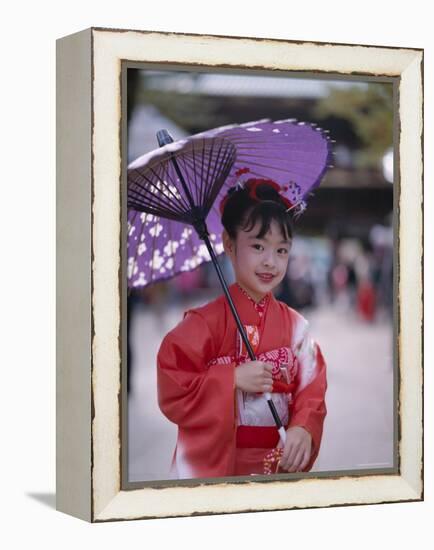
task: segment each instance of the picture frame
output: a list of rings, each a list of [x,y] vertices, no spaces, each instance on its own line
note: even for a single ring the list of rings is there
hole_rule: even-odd
[[[92,28],[57,40],[57,242],[57,509],[90,522],[184,516],[405,501],[423,500],[423,362],[422,349],[423,309],[423,50],[419,49],[233,37],[193,35],[116,29]],[[228,480],[171,482],[127,489],[122,478],[123,466],[122,433],[125,429],[125,404],[122,399],[122,388],[125,384],[124,353],[126,335],[125,318],[125,240],[122,220],[125,214],[125,196],[122,122],[126,103],[122,95],[125,66],[142,63],[183,67],[214,67],[352,78],[387,78],[395,83],[398,101],[396,177],[397,195],[396,311],[397,378],[396,383],[398,461],[393,473],[376,472],[367,474],[323,475],[318,474],[294,475],[289,478],[238,483]]]

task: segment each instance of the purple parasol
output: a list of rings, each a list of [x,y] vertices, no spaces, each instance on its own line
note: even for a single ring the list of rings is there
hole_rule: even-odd
[[[294,213],[301,213],[306,205],[306,198],[319,184],[331,161],[331,141],[324,131],[314,125],[291,120],[280,121],[265,120],[216,128],[164,146],[141,157],[130,164],[128,172],[128,285],[133,288],[142,287],[161,280],[170,278],[181,272],[192,270],[211,258],[206,246],[191,225],[193,221],[182,213],[190,208],[186,192],[179,186],[179,176],[170,157],[175,157],[195,204],[203,206],[211,242],[217,255],[223,252],[221,236],[222,228],[218,206],[230,187],[236,184],[238,170],[248,168],[250,177],[270,179],[287,188],[284,194],[294,205]],[[145,213],[140,206],[144,196],[153,200],[154,209],[148,207]]]

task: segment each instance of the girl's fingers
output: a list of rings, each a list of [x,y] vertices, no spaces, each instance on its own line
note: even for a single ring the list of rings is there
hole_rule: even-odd
[[[292,466],[297,455],[299,450],[299,446],[295,443],[291,443],[286,452],[284,451],[281,463],[283,463],[283,466],[282,466],[285,470],[289,471]]]
[[[292,450],[292,444],[289,444],[291,445],[287,448],[284,448],[284,450],[281,458],[279,462],[279,465],[282,469],[287,470],[289,462],[288,463],[288,458],[289,454]]]
[[[265,385],[268,389],[264,391],[271,391],[273,385],[273,381],[272,378],[264,378],[263,380],[262,378],[262,383],[265,388]]]
[[[288,453],[288,458],[287,462],[288,470],[292,467],[297,456],[299,452],[299,445],[297,444],[293,444],[291,448],[291,450],[289,454]]]
[[[262,378],[262,391],[267,392],[271,392],[273,385],[273,380],[271,374],[269,375],[266,373],[265,373]]]
[[[304,449],[300,449],[296,455],[288,471],[291,472],[296,472],[300,470],[300,466],[303,462],[305,453]]]
[[[299,471],[303,471],[306,467],[310,459],[310,454],[311,456],[310,450],[306,450],[304,454],[303,459],[300,465],[299,466]]]

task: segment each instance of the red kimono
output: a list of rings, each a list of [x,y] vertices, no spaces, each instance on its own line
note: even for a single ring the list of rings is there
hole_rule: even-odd
[[[241,341],[231,312],[224,295],[206,305],[186,312],[183,319],[163,340],[157,358],[158,399],[161,410],[168,419],[178,425],[178,438],[172,462],[171,476],[175,478],[192,478],[221,477],[264,473],[264,457],[278,444],[279,436],[263,394],[245,393],[235,387],[234,369],[239,364],[250,360]],[[285,426],[302,426],[312,435],[312,454],[305,471],[310,470],[319,451],[325,414],[326,366],[319,347],[309,336],[307,322],[302,316],[282,302],[277,301],[270,292],[258,306],[236,283],[229,289],[258,360],[273,364],[273,387],[272,398]]]

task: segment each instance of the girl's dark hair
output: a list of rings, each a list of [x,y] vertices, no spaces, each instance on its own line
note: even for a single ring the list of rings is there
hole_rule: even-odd
[[[291,217],[278,191],[268,184],[266,179],[261,183],[255,182],[255,194],[257,199],[252,196],[251,188],[254,180],[249,180],[245,183],[244,188],[238,187],[230,190],[224,203],[224,207],[222,215],[222,224],[230,237],[235,240],[238,229],[250,231],[258,221],[261,225],[257,237],[261,238],[269,231],[271,222],[276,221],[284,238],[290,240],[293,234],[292,223]]]

